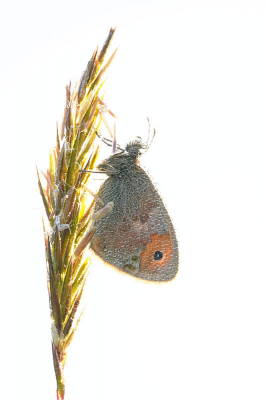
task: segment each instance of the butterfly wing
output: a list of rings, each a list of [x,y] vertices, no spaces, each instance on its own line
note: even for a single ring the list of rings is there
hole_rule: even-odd
[[[99,191],[99,195],[105,204],[111,201],[115,202],[111,212],[95,223],[96,232],[92,240],[91,246],[95,253],[107,263],[116,267],[138,278],[155,281],[167,281],[173,279],[178,269],[178,246],[173,225],[161,198],[147,174],[140,167],[136,175],[122,179],[116,176],[109,177],[104,183]],[[97,210],[101,206],[95,206]]]

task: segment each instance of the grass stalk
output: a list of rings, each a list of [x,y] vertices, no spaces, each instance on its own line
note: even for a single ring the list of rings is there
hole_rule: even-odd
[[[46,172],[42,174],[42,180],[37,169],[38,184],[45,210],[46,220],[43,224],[44,228],[47,269],[47,277],[51,318],[52,344],[52,350],[57,387],[57,400],[63,400],[65,395],[64,369],[67,355],[67,349],[71,342],[80,320],[81,315],[77,315],[80,302],[90,263],[90,258],[86,251],[94,233],[93,221],[110,210],[110,205],[104,205],[102,214],[92,215],[93,203],[98,200],[96,195],[90,203],[87,198],[90,190],[86,190],[91,174],[84,174],[79,171],[83,169],[93,170],[99,153],[99,147],[95,146],[96,131],[100,131],[102,121],[101,106],[102,102],[101,91],[104,82],[103,76],[113,59],[116,51],[105,61],[107,51],[110,46],[115,29],[111,29],[105,43],[100,51],[95,50],[77,86],[72,91],[70,83],[66,88],[66,104],[60,132],[57,128],[56,144],[50,155],[50,165]]]

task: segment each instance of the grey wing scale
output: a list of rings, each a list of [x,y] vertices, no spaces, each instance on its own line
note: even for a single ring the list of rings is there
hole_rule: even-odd
[[[162,235],[170,232],[176,242],[174,230],[169,216],[159,195],[147,174],[140,169],[137,179],[121,179],[112,176],[107,179],[102,186],[98,194],[105,204],[111,201],[115,202],[111,212],[95,223],[96,232],[92,240],[92,248],[98,256],[106,262],[134,275],[142,275],[138,273],[140,256],[147,246],[153,234]],[[102,206],[96,205],[95,209],[96,211]],[[140,278],[149,279],[144,276],[139,276]]]

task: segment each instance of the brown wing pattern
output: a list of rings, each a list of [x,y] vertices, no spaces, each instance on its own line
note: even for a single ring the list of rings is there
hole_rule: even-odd
[[[106,262],[138,278],[155,281],[165,281],[173,279],[178,269],[178,246],[172,222],[159,195],[147,174],[140,167],[137,179],[121,179],[111,176],[104,183],[99,191],[99,195],[105,204],[111,201],[115,202],[111,212],[95,223],[96,231],[92,241],[92,248],[96,254]]]

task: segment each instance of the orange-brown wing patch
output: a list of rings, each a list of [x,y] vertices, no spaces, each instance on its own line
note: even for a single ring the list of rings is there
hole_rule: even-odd
[[[151,242],[148,243],[145,251],[140,254],[140,270],[150,271],[150,273],[155,272],[162,269],[170,263],[171,264],[173,253],[173,242],[170,233],[161,235],[155,234],[151,235]],[[156,260],[155,256],[156,252],[162,253],[162,259]]]

